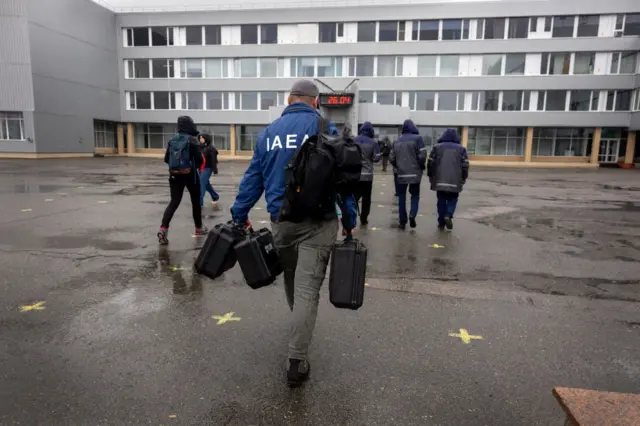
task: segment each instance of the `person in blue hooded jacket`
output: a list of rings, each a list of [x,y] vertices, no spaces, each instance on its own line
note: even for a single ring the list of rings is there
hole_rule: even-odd
[[[405,230],[407,222],[406,199],[407,189],[411,195],[411,203],[409,217],[410,227],[416,228],[416,218],[418,213],[420,196],[420,185],[426,161],[427,151],[424,142],[415,125],[411,120],[405,120],[403,124],[401,137],[394,143],[390,155],[390,161],[397,173],[397,187],[399,210],[399,228]]]
[[[315,84],[306,79],[295,82],[291,90],[287,106],[281,116],[260,133],[251,162],[240,184],[238,193],[231,211],[234,222],[240,225],[248,224],[248,213],[264,192],[271,220],[274,239],[283,268],[286,298],[293,315],[289,341],[287,379],[290,386],[299,386],[309,375],[308,353],[317,315],[320,289],[324,279],[332,247],[335,242],[338,229],[336,209],[332,206],[325,212],[323,221],[304,220],[300,223],[280,221],[279,215],[285,191],[285,169],[296,150],[307,138],[318,133],[318,122],[321,117],[317,109],[319,92]],[[342,213],[343,232],[349,232],[356,226],[357,212],[355,198],[350,195],[344,198],[338,196],[336,201]],[[330,123],[329,132],[337,136],[338,132],[334,124]]]
[[[453,216],[455,212],[459,196],[468,177],[469,165],[467,150],[460,143],[460,139],[455,129],[450,128],[445,131],[430,153],[427,168],[427,174],[430,180],[432,190],[437,192],[438,228],[442,230],[446,227],[450,231],[453,227]]]
[[[370,213],[374,168],[373,164],[379,162],[381,157],[379,145],[374,140],[374,130],[371,122],[365,121],[362,125],[359,131],[359,135],[353,140],[359,144],[361,149],[362,167],[360,180],[357,191],[357,200],[358,204],[362,199],[362,204],[360,214],[360,222],[363,226],[368,224],[368,217]]]

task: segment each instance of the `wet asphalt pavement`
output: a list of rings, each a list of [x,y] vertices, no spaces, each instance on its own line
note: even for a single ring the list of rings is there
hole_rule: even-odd
[[[155,234],[168,197],[167,173],[161,160],[110,158],[0,162],[0,425],[561,425],[565,418],[550,392],[555,385],[640,394],[640,172],[621,170],[516,170],[475,168],[461,198],[453,233],[440,233],[435,227],[435,197],[424,184],[417,230],[397,230],[391,174],[376,176],[369,228],[357,230],[370,252],[365,304],[357,313],[331,307],[324,288],[311,354],[312,378],[302,389],[289,390],[283,380],[289,315],[281,284],[255,291],[245,286],[238,266],[215,282],[195,275],[190,268],[203,239],[194,238],[188,195],[172,221],[169,248],[158,248]],[[210,226],[229,218],[227,212],[247,163],[222,163],[213,183],[223,199],[220,213],[207,208],[205,223]],[[263,199],[250,215],[255,227],[269,226]],[[470,344],[451,334],[463,335],[462,328],[470,334]],[[230,313],[233,319],[218,325],[218,318]]]

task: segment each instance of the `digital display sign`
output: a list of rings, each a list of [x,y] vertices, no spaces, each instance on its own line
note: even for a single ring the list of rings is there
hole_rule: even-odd
[[[349,107],[353,105],[355,96],[353,93],[327,93],[325,94],[320,94],[319,98],[319,102],[320,106],[337,108],[344,107]]]

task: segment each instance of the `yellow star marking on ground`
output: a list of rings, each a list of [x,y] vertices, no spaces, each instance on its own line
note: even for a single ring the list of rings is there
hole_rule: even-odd
[[[379,229],[377,227],[373,227],[369,229],[373,230],[371,231],[375,231]]]
[[[107,201],[99,201],[96,203],[101,204],[105,204],[109,202]]]
[[[29,208],[27,209],[22,209],[21,212],[30,212],[33,210]]]
[[[429,247],[436,248],[436,249],[439,248],[445,248],[445,246],[443,245],[435,244],[431,244],[433,245],[429,245]]]
[[[382,208],[385,206],[383,205],[378,205],[378,207]]]
[[[51,202],[55,200],[51,199],[46,199],[43,201],[47,202]]]
[[[76,189],[85,189],[83,188],[85,187],[81,186]]]
[[[239,321],[242,319],[239,317],[233,317],[234,313],[234,312],[231,312],[227,313],[222,316],[217,315],[213,315],[212,318],[218,320],[216,325],[221,325],[229,321]]]
[[[384,192],[380,192],[380,195],[384,195]]]
[[[468,331],[465,329],[459,329],[460,333],[449,333],[450,338],[451,337],[455,337],[460,338],[463,342],[465,344],[469,344],[473,338],[474,341],[475,340],[483,340],[483,337],[478,335],[469,335]]]
[[[369,286],[369,283],[365,283],[365,286]]]
[[[176,419],[177,417],[177,415],[173,414],[172,414],[168,416],[170,419]]]
[[[43,305],[47,302],[41,301],[35,303],[31,305],[26,305],[20,306],[20,312],[26,312],[34,310],[39,311],[46,309],[45,305],[44,307]]]
[[[184,270],[184,268],[177,266],[169,266],[169,268],[170,270],[175,272],[176,271],[180,271]]]

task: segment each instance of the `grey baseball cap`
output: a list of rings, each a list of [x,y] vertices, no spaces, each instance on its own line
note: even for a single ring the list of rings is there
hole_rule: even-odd
[[[316,97],[319,95],[319,91],[316,85],[312,81],[308,80],[297,80],[293,85],[291,89],[290,94],[296,96]]]

